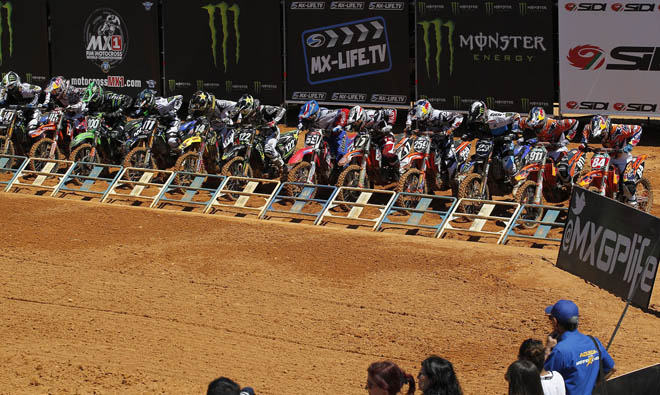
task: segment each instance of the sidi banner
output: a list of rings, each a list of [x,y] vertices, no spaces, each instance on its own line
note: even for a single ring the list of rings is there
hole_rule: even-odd
[[[423,0],[416,2],[416,59],[417,93],[420,98],[427,98],[436,108],[467,111],[474,100],[483,100],[489,108],[501,111],[512,111],[527,112],[534,106],[541,106],[550,111],[554,102],[553,15],[553,4],[545,0],[521,1],[502,0],[496,1],[474,1]]]
[[[0,71],[3,75],[10,70],[19,74],[21,81],[41,86],[47,83],[49,74],[46,0],[0,0]]]
[[[160,90],[159,26],[156,0],[135,1],[125,0],[89,0],[77,3],[50,0],[50,14],[52,74],[70,78],[74,86],[84,87],[93,81],[110,90],[135,96],[142,90],[148,88]]]
[[[660,219],[598,194],[575,186],[572,193],[569,212],[565,227],[557,260],[557,266],[599,286],[643,308],[648,308],[658,267],[658,260],[660,256]],[[633,283],[637,289],[633,290]]]
[[[287,101],[302,102],[313,99],[328,104],[347,105],[406,106],[409,100],[408,1],[300,1],[286,0],[287,39]]]
[[[188,0],[184,1],[168,1],[163,6],[165,61],[164,73],[167,94],[182,94],[187,98],[199,89],[214,93],[216,97],[237,101],[245,92],[257,97],[263,102],[272,105],[283,103],[281,37],[281,14],[279,1],[227,0]]]
[[[614,1],[580,2],[561,0],[559,4],[559,60],[560,82],[560,110],[567,113],[655,116],[660,114],[658,90],[660,83],[660,5],[656,2],[634,2]]]

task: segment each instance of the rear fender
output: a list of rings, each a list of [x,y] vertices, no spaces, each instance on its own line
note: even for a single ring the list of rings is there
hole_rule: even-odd
[[[29,133],[30,138],[35,138],[40,137],[46,133],[52,131],[56,130],[56,125],[52,124],[47,124],[39,127],[35,130]]]
[[[94,140],[95,134],[92,132],[85,132],[77,135],[71,143],[71,149],[79,145],[84,142],[89,140],[90,142]]]
[[[578,181],[577,185],[581,187],[586,188],[593,184],[601,185],[600,184],[600,180],[602,180],[602,172],[600,171],[590,171]]]
[[[288,163],[290,165],[292,165],[302,161],[306,155],[309,155],[313,153],[314,149],[313,147],[304,147],[295,152],[291,157]]]
[[[355,150],[350,152],[343,156],[341,160],[338,163],[339,166],[343,167],[347,165],[351,162],[352,159],[361,157],[363,155],[363,151],[361,150]]]

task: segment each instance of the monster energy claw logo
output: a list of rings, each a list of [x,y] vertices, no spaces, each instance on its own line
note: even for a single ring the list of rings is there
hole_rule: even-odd
[[[202,80],[196,80],[197,90],[203,90],[204,86],[204,81]]]
[[[521,98],[521,105],[524,112],[529,111],[530,107],[530,103],[529,98]]]
[[[461,103],[461,96],[453,96],[453,109],[458,109],[460,107]]]
[[[492,2],[486,2],[485,5],[486,15],[490,16],[493,15],[494,9],[494,3]]]
[[[452,75],[454,62],[454,50],[453,37],[455,26],[453,21],[444,21],[440,19],[436,19],[428,21],[421,21],[417,24],[423,27],[423,38],[425,49],[425,62],[428,79],[431,79],[430,75],[431,65],[430,67],[431,48],[429,35],[429,31],[432,25],[434,35],[436,51],[435,52],[435,57],[436,81],[438,85],[440,82],[440,59],[442,52],[442,34],[443,30],[442,27],[446,27],[448,32],[449,60],[449,74]]]
[[[519,12],[521,16],[525,16],[527,13],[527,3],[525,2],[520,2],[519,5]]]
[[[425,12],[426,8],[426,3],[424,2],[419,2],[417,3],[418,9],[419,14],[423,14]]]
[[[168,79],[168,88],[169,92],[173,92],[175,90],[176,86],[176,81],[174,79],[170,79],[169,81]]]
[[[200,8],[207,10],[209,17],[209,26],[211,34],[211,45],[215,68],[217,68],[217,36],[218,36],[215,22],[216,10],[219,10],[220,14],[220,21],[223,35],[222,40],[222,50],[224,71],[227,72],[228,65],[227,46],[229,36],[228,17],[228,11],[231,11],[233,15],[233,27],[235,35],[236,46],[235,53],[235,63],[238,64],[240,56],[240,39],[239,20],[240,8],[238,4],[230,6],[224,2],[213,5],[212,3]]]
[[[486,107],[491,109],[494,107],[495,103],[495,98],[493,97],[486,97],[485,101],[486,103]]]
[[[227,93],[230,93],[232,91],[232,87],[233,87],[232,81],[229,80],[225,82],[225,89]]]
[[[254,81],[254,91],[256,95],[260,94],[262,86],[262,82],[260,81]]]
[[[451,2],[452,14],[454,15],[458,14],[459,10],[459,2]]]
[[[0,1],[0,43],[4,44],[3,36],[4,30],[2,24],[2,17],[1,13],[4,9],[7,26],[9,36],[8,42],[9,44],[9,57],[13,57],[13,27],[12,23],[13,9],[12,3],[7,1],[5,2]],[[0,48],[0,66],[3,62],[3,56],[4,48]]]
[[[32,73],[27,73],[25,74],[26,78],[26,82],[28,83],[32,83]]]

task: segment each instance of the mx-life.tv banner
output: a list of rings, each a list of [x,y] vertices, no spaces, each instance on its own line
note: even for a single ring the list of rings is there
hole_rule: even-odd
[[[168,94],[182,94],[187,98],[197,90],[207,90],[221,98],[236,100],[245,93],[252,94],[266,104],[278,105],[283,102],[281,36],[280,1],[229,0],[187,0],[165,2],[163,12],[165,35],[165,67],[166,89]]]
[[[286,1],[287,31],[287,101],[300,102],[313,99],[328,104],[362,104],[403,106],[409,102],[408,1]]]
[[[474,100],[484,100],[489,108],[502,111],[518,111],[527,112],[532,106],[543,106],[547,111],[551,111],[554,97],[552,3],[546,0],[516,1],[507,0],[485,1],[470,0],[466,1],[426,0],[416,2],[416,64],[419,96],[428,99],[437,108],[466,111]]]
[[[584,189],[575,187],[572,194],[569,212],[564,231],[557,261],[557,266],[599,286],[643,308],[648,308],[658,267],[658,260],[660,256],[660,219],[598,194]],[[634,283],[637,289],[631,300]]]
[[[21,81],[43,86],[49,78],[48,38],[47,29],[46,0],[0,0],[0,71],[3,75],[10,70],[20,74]]]
[[[123,0],[87,0],[79,2],[55,1],[50,1],[51,57],[53,75],[62,75],[71,79],[74,86],[83,87],[94,81],[111,90],[136,96],[141,90],[148,88],[160,90],[159,24],[156,0],[135,1]]]

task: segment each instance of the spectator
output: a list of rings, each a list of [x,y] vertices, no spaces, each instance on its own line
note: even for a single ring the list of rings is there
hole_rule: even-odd
[[[240,389],[239,385],[232,380],[228,378],[224,377],[219,378],[214,380],[209,384],[207,391],[207,395],[240,395]]]
[[[607,379],[614,371],[614,361],[602,344],[597,338],[585,335],[577,331],[579,314],[577,305],[569,300],[560,300],[553,305],[547,307],[545,311],[549,316],[553,331],[547,338],[546,349],[547,358],[544,366],[546,371],[557,371],[564,377],[567,395],[590,395],[594,389],[599,372],[599,366],[602,361],[602,371]]]
[[[543,395],[543,390],[539,376],[540,372],[532,362],[524,360],[517,360],[508,367],[505,377],[509,384],[508,391],[508,395]]]
[[[531,339],[527,339],[520,346],[518,357],[519,360],[527,360],[533,363],[539,371],[544,395],[565,395],[566,393],[565,384],[563,378],[559,372],[553,371],[549,372],[544,369],[545,355],[545,348],[541,340]]]
[[[418,377],[418,382],[419,388],[424,395],[462,395],[462,391],[451,362],[438,356],[433,355],[423,361]]]
[[[407,395],[413,395],[415,391],[415,382],[413,377],[402,370],[395,364],[389,361],[374,362],[369,366],[367,383],[365,387],[368,391],[370,395],[392,395],[399,394],[403,386],[407,383],[408,387]]]

